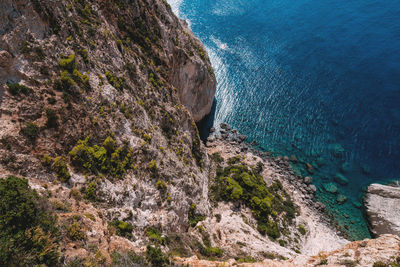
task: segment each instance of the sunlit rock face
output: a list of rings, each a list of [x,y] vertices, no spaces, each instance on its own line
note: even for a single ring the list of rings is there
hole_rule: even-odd
[[[400,188],[378,184],[372,184],[368,187],[365,202],[365,206],[372,233],[376,235],[388,234],[392,234],[400,236]]]

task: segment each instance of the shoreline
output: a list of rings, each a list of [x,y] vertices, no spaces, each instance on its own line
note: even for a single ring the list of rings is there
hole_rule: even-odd
[[[325,204],[314,200],[315,197],[316,187],[311,184],[311,177],[304,178],[296,175],[291,169],[289,157],[280,157],[272,158],[267,152],[263,152],[253,148],[251,144],[245,142],[247,137],[240,134],[236,129],[231,129],[229,125],[222,123],[220,130],[212,129],[210,135],[205,143],[209,155],[218,152],[226,158],[240,155],[247,159],[250,158],[247,163],[255,165],[256,159],[261,159],[266,166],[265,177],[274,177],[280,180],[285,188],[291,196],[293,200],[301,209],[300,217],[308,226],[309,232],[302,243],[301,252],[302,255],[315,255],[322,251],[331,251],[337,249],[350,242],[345,237],[345,233],[336,228],[325,211]]]
[[[232,143],[240,146],[243,151],[249,151],[265,159],[269,158],[275,161],[280,167],[285,168],[289,171],[290,174],[298,177],[297,179],[301,182],[303,178],[308,176],[302,176],[296,173],[291,167],[292,159],[291,157],[279,155],[275,156],[270,152],[257,149],[258,144],[257,140],[248,140],[247,136],[242,134],[237,130],[232,128],[229,124],[223,122],[218,125],[209,128],[209,133],[207,139],[203,141],[206,147],[208,143],[218,140],[223,140],[229,143],[232,142]],[[331,198],[333,197],[321,188],[317,187],[314,196],[315,203],[317,203],[324,208],[320,212],[322,216],[326,219],[331,228],[332,228],[342,237],[348,240],[353,241],[362,240],[366,238],[372,238],[371,231],[368,226],[368,229],[369,236],[364,236],[361,238],[351,238],[352,234],[348,228],[346,228],[347,225],[341,225],[341,221],[339,220],[337,212],[343,209],[343,205],[331,202],[326,204],[318,200],[317,194],[326,198]],[[362,219],[367,226],[369,225],[369,222],[365,212],[364,206],[358,207],[358,208],[362,214]],[[349,216],[347,212],[342,214],[347,218]],[[363,199],[367,192],[363,190]],[[361,206],[363,202],[361,198],[360,202]]]

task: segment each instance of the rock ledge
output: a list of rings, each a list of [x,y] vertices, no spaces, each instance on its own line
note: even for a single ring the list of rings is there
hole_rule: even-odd
[[[378,184],[372,184],[368,187],[366,197],[364,203],[366,211],[370,225],[370,229],[373,234],[377,235],[388,234],[392,234],[400,236],[400,188]]]

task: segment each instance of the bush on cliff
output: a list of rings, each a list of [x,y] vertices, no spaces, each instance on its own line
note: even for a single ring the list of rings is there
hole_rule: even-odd
[[[90,139],[90,135],[86,139],[78,141],[77,145],[69,152],[73,165],[78,168],[90,173],[95,174],[102,173],[114,177],[121,178],[132,165],[132,160],[131,149],[126,145],[121,147],[116,145],[116,143],[112,137],[107,137],[101,146],[97,145],[89,146]]]
[[[47,203],[34,191],[30,189],[27,180],[11,176],[5,179],[0,179],[0,266],[31,266],[43,264],[49,266],[53,266],[58,263],[59,255],[59,249],[57,241],[58,231],[56,225],[56,217],[52,215]]]
[[[268,187],[263,178],[259,173],[260,166],[256,166],[257,171],[253,172],[247,165],[240,163],[240,157],[235,157],[228,160],[229,164],[226,168],[217,167],[217,176],[211,190],[215,201],[224,201],[239,202],[250,208],[258,223],[258,229],[260,233],[265,234],[274,239],[280,237],[280,220],[284,220],[289,225],[295,217],[296,209],[290,197],[283,188],[281,183],[278,180]]]

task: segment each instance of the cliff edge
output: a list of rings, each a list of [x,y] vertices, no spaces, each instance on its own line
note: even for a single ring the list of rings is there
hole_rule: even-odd
[[[389,186],[378,184],[372,184],[368,186],[364,202],[367,216],[370,224],[370,229],[373,234],[377,236],[384,234],[391,234],[400,236],[400,188],[398,187]]]

